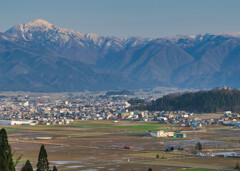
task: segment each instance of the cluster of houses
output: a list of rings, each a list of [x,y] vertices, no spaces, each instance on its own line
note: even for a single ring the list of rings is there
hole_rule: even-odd
[[[123,120],[127,120],[146,121],[159,121],[159,123],[164,124],[169,124],[167,123],[173,124],[177,124],[182,127],[196,127],[194,128],[200,127],[200,128],[205,125],[214,124],[216,123],[216,120],[207,119],[203,120],[196,117],[194,113],[187,112],[183,111],[171,111],[173,112],[165,111],[134,111],[128,112],[127,110],[124,112],[119,113],[117,118]]]
[[[125,111],[118,114],[118,119],[125,120],[131,120],[148,121],[159,121],[162,123],[177,123],[182,119],[186,119],[193,115],[195,113],[190,113],[183,111],[170,112],[166,111],[132,111],[130,112],[126,109]]]
[[[114,97],[98,96],[76,96],[72,97],[68,95],[58,95],[50,94],[52,95],[38,96],[33,95],[31,96],[22,95],[12,96],[1,96],[0,101],[0,124],[13,125],[55,125],[68,124],[75,120],[101,120],[110,119],[114,120],[118,119],[118,114],[123,111],[125,111],[125,108],[129,107],[130,105],[125,97]]]

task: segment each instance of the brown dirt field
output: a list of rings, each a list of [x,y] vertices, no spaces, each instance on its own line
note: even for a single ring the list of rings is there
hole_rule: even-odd
[[[196,143],[200,140],[203,144],[204,150],[213,152],[230,151],[240,152],[240,130],[229,127],[208,127],[206,132],[191,132],[187,133],[187,138],[182,139],[178,138],[152,138],[146,137],[144,132],[123,132],[127,128],[117,127],[112,127],[111,121],[89,121],[79,126],[74,125],[64,126],[3,126],[8,130],[9,141],[12,148],[15,153],[15,158],[20,155],[23,155],[22,160],[30,159],[35,168],[41,144],[44,144],[48,154],[48,158],[51,166],[55,164],[59,170],[93,170],[97,171],[106,170],[146,170],[150,167],[154,170],[176,170],[187,167],[196,166],[204,168],[229,169],[233,167],[236,162],[240,162],[238,159],[216,157],[212,158],[206,158],[196,157],[193,153]],[[182,145],[186,148],[183,152],[164,152],[165,148],[170,145]],[[139,122],[133,122],[123,121],[119,125],[132,125],[136,126]],[[50,140],[35,140],[39,136],[50,136],[54,138]],[[125,146],[132,146],[132,150],[126,150],[122,148]],[[166,159],[156,159],[157,154],[162,157]],[[18,171],[24,163],[18,163]],[[133,129],[139,129],[134,127]]]

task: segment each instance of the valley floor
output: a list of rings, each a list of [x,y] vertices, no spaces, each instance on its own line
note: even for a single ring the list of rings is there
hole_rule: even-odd
[[[146,136],[145,131],[162,129],[172,131],[177,131],[181,129],[176,125],[166,124],[160,124],[157,122],[146,122],[120,121],[117,123],[112,123],[112,121],[77,121],[65,126],[3,126],[7,129],[10,145],[15,152],[14,159],[23,154],[21,161],[17,166],[19,170],[27,159],[29,158],[34,168],[36,166],[38,155],[41,144],[44,144],[48,154],[48,159],[51,166],[56,165],[59,170],[88,170],[99,171],[108,170],[112,171],[125,170],[140,170],[147,171],[150,167],[154,170],[179,170],[193,168],[193,170],[205,169],[222,170],[232,170],[236,163],[240,162],[240,158],[220,157],[200,157],[196,155],[195,146],[199,140],[203,146],[203,151],[212,153],[221,152],[240,152],[240,129],[235,129],[230,127],[222,126],[207,127],[205,132],[187,132],[187,138],[154,138]],[[165,152],[166,147],[171,145],[184,146],[184,151]],[[35,137],[53,137],[52,139],[40,140]],[[133,149],[124,149],[124,146],[131,146]],[[159,158],[155,157],[159,154]]]

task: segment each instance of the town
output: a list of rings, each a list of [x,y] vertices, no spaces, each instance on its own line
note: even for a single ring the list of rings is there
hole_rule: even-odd
[[[181,127],[191,127],[195,129],[202,128],[207,125],[213,125],[218,124],[230,126],[240,127],[238,120],[240,118],[240,114],[229,111],[226,111],[217,117],[205,119],[203,119],[196,114],[191,112],[181,111],[140,111],[136,110],[132,111],[128,109],[131,105],[128,101],[133,98],[141,98],[141,100],[148,101],[155,99],[151,94],[144,94],[144,96],[136,95],[130,94],[132,95],[105,95],[108,93],[100,92],[93,94],[88,92],[86,93],[81,93],[73,96],[73,93],[55,94],[33,94],[35,93],[13,95],[11,94],[7,94],[0,96],[0,125],[57,125],[68,124],[76,120],[121,120],[144,121],[159,121],[160,124],[177,124]]]

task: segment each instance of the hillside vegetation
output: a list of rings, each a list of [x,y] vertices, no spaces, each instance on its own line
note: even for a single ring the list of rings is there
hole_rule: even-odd
[[[179,94],[172,94],[166,95],[149,104],[143,104],[135,105],[133,108],[141,110],[160,111],[172,111],[183,110],[191,112],[204,113],[222,112],[228,110],[230,110],[234,112],[239,112],[240,110],[240,91],[236,89],[232,90],[228,89],[215,89],[213,90],[204,91],[192,92],[186,92],[182,94],[178,93]]]

